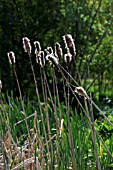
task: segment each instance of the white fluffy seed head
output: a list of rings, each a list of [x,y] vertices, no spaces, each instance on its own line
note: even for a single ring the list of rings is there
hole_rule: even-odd
[[[83,97],[88,98],[88,96],[86,92],[83,87],[80,86],[75,88],[75,92],[82,96],[85,96]]]
[[[31,47],[30,40],[26,37],[25,37],[21,40],[23,40],[23,47],[26,53],[27,52],[29,56],[31,53]]]
[[[52,47],[47,47],[47,52],[48,50],[49,54],[53,54],[53,50]]]
[[[0,79],[0,91],[2,88],[2,81]]]
[[[68,65],[70,63],[72,59],[72,55],[68,52],[68,53],[64,55],[64,60]]]
[[[44,67],[45,63],[44,53],[45,52],[41,51],[36,55],[36,61],[39,65],[40,64],[41,67]]]
[[[46,60],[48,60],[51,66],[53,63],[53,66],[58,65],[59,61],[58,63],[58,58],[56,57],[52,54],[48,54],[46,57]]]
[[[59,58],[60,61],[60,57],[61,58],[63,54],[62,53],[62,49],[60,44],[58,43],[56,43],[55,46],[55,56]]]
[[[7,53],[8,59],[10,64],[15,64],[16,60],[15,62],[15,55],[13,51],[11,51]]]
[[[72,39],[72,35],[68,34],[66,35],[64,35],[63,38],[65,44],[65,48],[68,49],[69,49],[70,55],[71,53],[74,57],[76,54],[76,50],[73,38]]]
[[[41,50],[40,42],[36,41],[34,42],[35,50],[35,54],[39,53]]]

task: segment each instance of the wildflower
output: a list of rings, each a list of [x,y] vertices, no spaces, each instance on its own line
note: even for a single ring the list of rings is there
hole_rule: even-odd
[[[21,40],[23,40],[23,47],[26,53],[27,52],[29,56],[31,52],[31,47],[30,40],[26,37],[25,37]]]
[[[11,64],[15,64],[15,56],[14,52],[10,51],[12,52],[9,52],[7,53],[9,62]]]
[[[68,66],[69,64],[70,63],[72,59],[72,55],[68,52],[68,53],[64,55],[64,60],[67,64]]]
[[[53,64],[54,66],[58,65],[58,58],[56,58],[53,54],[49,54],[46,56],[46,60],[49,60],[50,64]]]
[[[35,54],[39,53],[41,51],[41,47],[39,42],[37,41],[34,42],[35,50]]]
[[[2,88],[2,81],[0,79],[0,91]]]
[[[42,66],[42,68],[45,64],[44,52],[42,51],[40,51],[36,56],[36,62]]]
[[[55,46],[55,56],[59,58],[59,60],[62,56],[62,49],[60,44],[58,43],[56,43]]]
[[[75,92],[82,96],[85,96],[83,97],[88,98],[88,96],[86,92],[83,87],[79,86],[81,87],[76,87],[75,90]]]
[[[65,49],[66,47],[68,51],[69,49],[70,54],[74,56],[76,55],[76,51],[74,41],[71,35],[69,34],[65,35],[64,34],[63,38],[65,45]]]

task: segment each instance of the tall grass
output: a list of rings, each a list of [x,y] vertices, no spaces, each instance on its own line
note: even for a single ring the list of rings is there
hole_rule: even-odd
[[[77,92],[83,92],[79,95],[75,93],[74,89],[80,85],[71,75],[71,61],[68,57],[66,62],[67,68],[58,63],[58,55],[55,59],[52,51],[47,51],[47,58],[51,64],[49,72],[50,71],[53,76],[51,84],[52,84],[53,89],[52,89],[44,67],[44,62],[45,58],[41,58],[40,52],[40,48],[36,49],[36,55],[38,63],[38,67],[40,67],[40,80],[42,91],[39,91],[34,67],[32,62],[30,42],[26,38],[27,42],[23,45],[26,45],[26,52],[28,53],[31,67],[31,71],[34,79],[34,86],[36,90],[37,101],[33,102],[28,99],[24,99],[22,95],[17,73],[16,70],[16,64],[12,61],[12,67],[17,84],[17,87],[19,91],[20,97],[15,98],[6,94],[2,94],[2,85],[0,91],[0,152],[0,170],[4,170],[9,169],[13,170],[22,169],[40,170],[47,169],[51,170],[55,169],[62,170],[70,169],[81,170],[93,170],[110,169],[113,165],[113,143],[112,145],[113,135],[106,138],[103,137],[100,130],[100,126],[104,126],[111,130],[113,127],[113,119],[112,115],[107,117],[94,102],[91,95],[88,96],[81,86],[81,91]],[[68,36],[66,43],[67,55],[69,52],[73,59],[76,57],[76,53],[73,42]],[[98,120],[94,120],[94,108],[100,114],[100,118]],[[75,102],[75,109],[71,105],[70,93],[72,94]],[[61,85],[62,87],[62,96],[65,100],[61,101],[60,97]],[[81,82],[80,74],[76,68],[78,74],[74,77],[79,77],[79,82]],[[59,76],[61,77],[61,81],[59,81]],[[76,61],[75,64],[77,68]]]

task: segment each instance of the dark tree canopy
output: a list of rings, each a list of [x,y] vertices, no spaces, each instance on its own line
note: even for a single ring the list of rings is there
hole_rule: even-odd
[[[0,3],[0,67],[0,78],[3,83],[3,91],[5,92],[8,90],[15,90],[15,93],[17,93],[16,88],[16,84],[11,67],[8,62],[7,52],[14,51],[16,58],[16,67],[19,79],[22,89],[24,88],[25,94],[30,92],[30,88],[32,87],[32,83],[33,79],[29,64],[29,60],[23,49],[22,42],[22,38],[26,36],[31,40],[32,50],[32,58],[37,77],[38,77],[38,71],[37,65],[35,61],[34,48],[33,42],[37,40],[41,43],[42,49],[46,48],[48,46],[54,47],[55,43],[57,42],[61,43],[63,50],[65,50],[62,38],[64,34],[70,33],[74,38],[77,52],[77,65],[83,79],[89,76],[89,73],[84,71],[89,69],[91,78],[95,77],[107,64],[113,60],[113,52],[112,48],[113,40],[113,31],[112,27],[113,15],[112,2],[108,0],[95,0],[97,1],[89,0],[68,0],[70,1],[62,0],[23,0],[2,0]],[[106,72],[105,70],[104,75],[107,79],[111,78],[112,70],[112,66]]]

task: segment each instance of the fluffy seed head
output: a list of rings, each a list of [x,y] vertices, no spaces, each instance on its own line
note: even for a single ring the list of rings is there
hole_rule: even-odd
[[[52,47],[47,47],[47,52],[48,50],[49,54],[53,54],[53,50]]]
[[[36,62],[42,66],[40,67],[44,67],[45,63],[44,53],[45,52],[41,51],[36,55]]]
[[[88,98],[88,96],[86,92],[83,87],[79,86],[81,87],[76,87],[75,90],[75,92],[82,96],[84,96],[84,97]]]
[[[45,59],[49,61],[52,66],[53,63],[53,67],[54,66],[58,65],[58,58],[56,58],[53,54],[49,54],[45,57],[47,58]]]
[[[44,66],[45,64],[45,62],[44,51],[40,51],[41,61],[41,66]]]
[[[63,38],[65,45],[65,49],[66,47],[69,51],[71,55],[75,56],[76,55],[76,51],[74,41],[71,35],[69,34],[65,35],[64,34]]]
[[[68,66],[69,64],[70,63],[72,59],[72,55],[68,52],[68,53],[64,55],[64,61],[65,61]]]
[[[31,47],[30,40],[26,37],[25,37],[21,40],[23,40],[23,47],[26,53],[27,52],[29,56],[31,53]]]
[[[62,56],[62,49],[60,44],[58,43],[56,43],[55,46],[55,56],[59,58],[59,60]]]
[[[12,52],[9,52],[7,53],[9,62],[11,64],[15,64],[15,56],[14,52],[10,51]]]
[[[0,91],[2,88],[2,81],[0,79]]]
[[[40,42],[36,41],[34,42],[35,50],[35,54],[39,53],[41,50]]]

